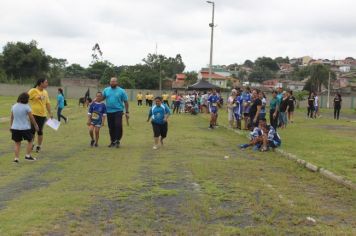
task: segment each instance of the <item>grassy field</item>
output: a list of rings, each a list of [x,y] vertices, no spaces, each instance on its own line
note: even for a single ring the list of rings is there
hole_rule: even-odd
[[[322,117],[317,119],[306,119],[306,110],[299,109],[295,114],[294,123],[288,125],[287,129],[278,129],[282,139],[282,149],[290,153],[296,154],[300,158],[316,165],[327,169],[339,175],[346,177],[356,183],[356,153],[354,149],[356,141],[356,113],[352,110],[342,110],[340,120],[334,120],[332,110],[322,109],[320,113]],[[219,123],[227,126],[228,124],[226,111],[221,110]]]
[[[192,116],[185,114],[171,116],[168,137],[164,147],[158,150],[152,150],[152,135],[151,126],[146,121],[148,108],[138,108],[132,104],[130,127],[124,126],[124,136],[121,149],[108,149],[108,129],[103,127],[99,148],[90,148],[88,134],[85,124],[86,110],[76,106],[74,101],[70,101],[69,107],[64,110],[64,115],[70,116],[70,122],[62,127],[56,132],[46,127],[43,151],[35,155],[39,160],[33,163],[25,162],[22,158],[17,166],[12,161],[13,156],[8,123],[0,122],[0,235],[155,235],[159,234],[196,235],[248,235],[305,234],[356,235],[356,229],[356,193],[306,170],[272,152],[266,153],[239,150],[236,145],[246,142],[245,138],[221,127],[212,131],[207,129],[207,115]],[[293,149],[286,136],[300,125],[313,125],[312,121],[305,121],[298,117],[295,124],[281,132],[284,139],[283,148],[297,154],[298,148]],[[6,117],[14,98],[2,98],[0,100],[0,117]],[[302,148],[307,154],[309,146],[303,144]],[[341,125],[353,125],[346,122]],[[347,135],[340,133],[344,137],[346,141]],[[323,153],[315,157],[322,158]],[[338,149],[334,149],[336,157]],[[316,221],[308,220],[308,216]]]

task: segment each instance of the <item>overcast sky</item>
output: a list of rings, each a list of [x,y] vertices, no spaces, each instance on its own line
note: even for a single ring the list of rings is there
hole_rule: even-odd
[[[211,5],[202,0],[52,0],[0,0],[0,45],[1,49],[8,41],[21,41],[28,42],[34,39],[50,55],[59,58],[65,58],[71,63],[78,63],[86,67],[91,61],[91,48],[98,42],[103,52],[103,59],[111,62],[116,65],[130,65],[138,63],[149,53],[154,53],[158,43],[158,53],[174,57],[177,53],[181,54],[188,70],[198,70],[209,63],[210,38]],[[351,0],[221,0],[216,0],[214,50],[213,64],[223,64],[242,63],[247,59],[253,60],[261,56],[275,57],[280,56],[298,57],[308,55],[317,58],[342,59],[348,56],[356,57],[356,1]]]

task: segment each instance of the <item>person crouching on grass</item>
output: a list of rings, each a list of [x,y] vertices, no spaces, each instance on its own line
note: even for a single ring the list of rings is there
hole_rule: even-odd
[[[97,92],[96,97],[94,102],[92,102],[89,108],[87,125],[89,126],[89,132],[91,139],[90,146],[94,147],[92,146],[98,147],[98,143],[99,137],[100,128],[105,125],[105,118],[107,114],[106,108],[106,104],[102,103],[103,99],[102,93],[101,92]],[[94,138],[94,131],[95,133],[95,141]]]
[[[148,123],[151,120],[154,136],[154,144],[153,148],[154,150],[158,149],[158,145],[160,140],[161,146],[163,146],[163,139],[166,138],[168,130],[168,124],[167,120],[171,113],[169,107],[165,104],[162,103],[162,98],[160,97],[156,97],[155,100],[155,105],[150,109],[147,121]]]
[[[33,139],[33,135],[31,131],[31,126],[30,121],[34,127],[35,131],[39,132],[39,127],[36,122],[34,117],[32,114],[30,106],[28,104],[29,100],[29,96],[26,92],[19,95],[16,104],[12,106],[11,113],[11,126],[10,130],[12,134],[12,139],[15,143],[15,155],[14,162],[19,164],[19,154],[21,145],[21,141],[24,140],[28,141],[25,158],[27,160],[32,161],[37,160],[31,156],[32,147]]]

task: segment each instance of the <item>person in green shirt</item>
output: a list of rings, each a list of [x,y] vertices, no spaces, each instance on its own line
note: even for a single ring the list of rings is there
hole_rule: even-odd
[[[277,130],[278,122],[279,109],[280,103],[278,98],[277,97],[277,93],[278,92],[274,91],[272,93],[272,98],[270,102],[270,125],[276,130]]]

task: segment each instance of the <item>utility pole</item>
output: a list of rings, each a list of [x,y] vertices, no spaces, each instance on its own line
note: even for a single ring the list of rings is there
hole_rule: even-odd
[[[210,28],[211,26],[211,36],[210,49],[210,53],[209,70],[209,81],[211,84],[212,75],[213,51],[213,45],[214,29],[215,25],[214,23],[214,19],[215,3],[212,1],[207,1],[207,3],[212,4],[212,21],[209,25]]]
[[[328,86],[328,90],[327,101],[327,107],[329,110],[330,106],[330,88],[331,74],[329,70]]]

